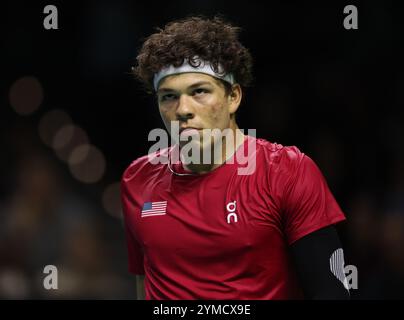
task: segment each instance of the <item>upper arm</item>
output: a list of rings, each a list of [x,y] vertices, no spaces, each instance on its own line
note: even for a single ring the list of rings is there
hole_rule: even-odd
[[[342,247],[336,229],[332,225],[309,234],[293,243],[291,246],[292,255],[294,259],[298,276],[306,298],[311,299],[349,299],[349,294],[347,281],[344,272],[344,260]]]
[[[134,231],[135,220],[134,213],[136,210],[133,199],[128,186],[123,179],[122,181],[121,186],[121,199],[123,215],[123,224],[126,242],[128,258],[128,267],[129,271],[133,274],[144,274],[144,265],[143,250],[141,244],[138,240]]]
[[[283,207],[283,215],[285,232],[289,245],[301,238],[317,230],[344,220],[345,217],[329,188],[327,183],[323,175],[318,167],[311,158],[297,151],[294,153],[290,152],[289,157],[293,160],[289,160],[291,164],[288,171],[289,178],[285,184],[282,203]]]

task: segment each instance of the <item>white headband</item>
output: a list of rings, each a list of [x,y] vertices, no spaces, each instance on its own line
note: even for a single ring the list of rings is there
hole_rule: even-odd
[[[219,63],[218,68],[219,72],[215,72],[209,62],[204,61],[194,57],[193,61],[197,62],[197,66],[193,66],[185,59],[183,64],[179,67],[175,67],[172,65],[164,68],[154,75],[154,81],[153,79],[154,89],[157,91],[158,86],[161,80],[166,77],[171,75],[185,73],[189,73],[194,72],[207,74],[219,79],[223,80],[233,85],[235,82],[233,74],[229,73],[224,75],[223,68]]]

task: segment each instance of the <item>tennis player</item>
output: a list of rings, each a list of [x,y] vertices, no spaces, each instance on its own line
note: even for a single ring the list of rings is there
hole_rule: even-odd
[[[252,59],[250,53],[239,41],[239,28],[217,17],[213,18],[190,17],[185,19],[171,22],[147,38],[139,52],[134,74],[156,98],[163,122],[176,143],[137,159],[127,168],[122,177],[122,199],[129,260],[129,271],[138,277],[138,298],[150,299],[348,299],[349,292],[344,271],[343,251],[334,225],[346,219],[322,174],[312,159],[293,146],[285,146],[249,135],[239,128],[236,121],[236,113],[242,100],[243,89],[252,82]],[[208,130],[232,133],[229,140],[218,134],[203,135]],[[178,134],[174,134],[173,123],[178,125]],[[160,158],[168,161],[152,161]]]

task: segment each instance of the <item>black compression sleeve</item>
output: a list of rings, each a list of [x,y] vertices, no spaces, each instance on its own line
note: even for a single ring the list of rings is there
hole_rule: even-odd
[[[344,287],[343,254],[342,247],[336,230],[334,226],[329,226],[316,231],[298,240],[291,245],[292,254],[295,261],[298,276],[300,280],[306,299],[350,299],[349,291]]]

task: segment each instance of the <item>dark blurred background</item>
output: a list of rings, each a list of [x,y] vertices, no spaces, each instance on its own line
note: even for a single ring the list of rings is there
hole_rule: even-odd
[[[147,153],[152,144],[147,141],[149,130],[162,126],[154,98],[144,93],[129,72],[143,39],[167,22],[193,14],[213,15],[220,14],[243,29],[240,37],[254,57],[255,85],[247,90],[238,116],[240,128],[256,128],[258,137],[286,145],[296,145],[317,162],[348,219],[339,229],[346,253],[346,263],[358,267],[358,289],[351,292],[354,299],[381,299],[404,298],[404,192],[404,116],[403,11],[398,1],[369,1],[358,5],[359,30],[344,30],[344,6],[353,3],[325,4],[277,2],[195,1],[110,1],[53,2],[9,1],[1,4],[2,35],[1,39],[0,180],[0,297],[8,299],[43,298],[61,298],[132,299],[136,297],[135,280],[127,272],[126,246],[123,233],[119,197],[119,180],[125,168],[136,158]],[[59,272],[59,290],[45,290],[42,286],[44,265],[57,265]],[[44,6],[57,5],[59,30],[44,30]]]

